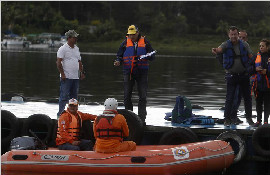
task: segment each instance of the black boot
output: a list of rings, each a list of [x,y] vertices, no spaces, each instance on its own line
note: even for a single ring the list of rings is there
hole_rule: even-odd
[[[146,116],[139,115],[139,119],[140,118],[142,122],[144,127],[146,126],[146,121],[145,123]]]
[[[247,117],[246,120],[249,125],[252,126],[254,125],[254,123],[251,117]]]

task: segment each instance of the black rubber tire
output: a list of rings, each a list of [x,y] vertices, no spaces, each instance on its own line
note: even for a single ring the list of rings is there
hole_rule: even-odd
[[[11,101],[12,97],[18,96],[22,97],[24,102],[28,101],[27,100],[24,96],[18,94],[12,93],[3,93],[5,94],[1,94],[1,101]]]
[[[29,136],[33,137],[33,135],[29,132],[29,128],[30,129],[36,134],[38,138],[44,142],[46,144],[47,144],[51,141],[53,129],[53,123],[52,119],[48,116],[44,114],[33,114],[26,119],[24,123],[22,132],[23,136]]]
[[[58,120],[56,119],[51,119],[52,121],[52,131],[51,138],[48,142],[48,147],[57,147],[56,144],[57,131],[58,127]]]
[[[11,140],[16,137],[19,127],[18,129],[18,120],[14,114],[9,111],[5,110],[1,110],[1,154],[6,152],[9,148]]]
[[[255,151],[258,155],[265,157],[270,157],[270,124],[265,124],[263,125],[258,127],[254,132],[252,136],[252,144]]]
[[[141,143],[144,131],[144,127],[142,122],[140,118],[133,112],[129,110],[123,109],[117,109],[118,113],[123,115],[125,118],[127,122],[129,129],[129,137],[128,135],[127,140],[136,142],[137,146],[138,145]]]
[[[159,142],[159,145],[177,145],[181,144],[197,142],[198,140],[198,138],[194,132],[188,129],[184,128],[178,128],[174,129],[164,133],[161,138]]]
[[[199,140],[199,139],[196,133],[193,132],[190,128],[184,127],[185,130],[191,135],[192,135],[192,137],[193,141],[190,143],[194,142],[198,142]]]
[[[236,163],[243,159],[245,157],[246,153],[246,145],[245,141],[242,136],[241,134],[240,134],[236,131],[226,131],[222,133],[216,138],[218,140],[222,140],[230,143],[230,145],[231,145],[235,155],[234,163]]]
[[[90,120],[85,120],[82,122],[81,135],[81,139],[91,140],[91,141],[95,142],[95,139],[93,131],[93,122]]]

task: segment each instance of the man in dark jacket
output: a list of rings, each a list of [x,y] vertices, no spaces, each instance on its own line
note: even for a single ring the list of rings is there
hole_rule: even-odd
[[[154,53],[155,53],[149,42],[140,34],[138,28],[134,25],[128,26],[127,38],[123,41],[117,53],[117,58],[114,63],[115,66],[123,65],[124,85],[124,99],[125,109],[133,110],[133,105],[131,100],[133,87],[136,81],[138,92],[139,97],[138,108],[138,114],[144,123],[145,125],[145,119],[147,114],[146,107],[147,99],[148,77],[149,62],[155,59]],[[146,53],[149,55],[145,57]],[[142,54],[144,58],[141,59]]]

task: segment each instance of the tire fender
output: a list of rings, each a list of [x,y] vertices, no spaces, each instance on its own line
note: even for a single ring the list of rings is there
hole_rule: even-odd
[[[159,142],[159,145],[175,145],[189,143],[196,142],[198,141],[198,137],[197,136],[193,131],[188,128],[179,128],[175,129],[165,132],[162,136]]]
[[[48,140],[48,146],[51,147],[57,147],[56,144],[57,131],[58,127],[58,120],[56,119],[51,119],[52,121],[52,131],[51,138],[52,139]]]
[[[133,112],[129,110],[123,109],[117,109],[118,113],[124,116],[127,122],[129,129],[129,135],[127,139],[127,140],[136,142],[137,146],[138,145],[141,143],[144,131],[143,123],[142,122],[140,118]]]
[[[48,144],[52,136],[53,128],[53,123],[52,119],[48,116],[44,114],[33,114],[26,119],[23,126],[23,130],[22,132],[23,136],[29,136],[33,137],[33,136],[29,131],[30,128],[45,144]]]
[[[82,122],[81,135],[81,139],[92,140],[94,143],[95,141],[95,139],[93,131],[93,122],[90,120],[85,120]]]
[[[246,145],[245,141],[241,135],[236,131],[226,131],[222,133],[217,137],[217,140],[222,140],[230,143],[230,145],[231,145],[235,155],[234,163],[236,163],[243,159],[246,154]]]
[[[3,93],[5,94],[1,94],[1,101],[11,101],[12,97],[17,97],[15,96],[20,97],[22,98],[24,102],[28,100],[23,96],[19,94],[13,93]]]
[[[261,126],[260,126],[253,132],[252,139],[252,144],[255,151],[258,155],[265,157],[270,157],[270,141],[269,143],[270,137],[270,124],[265,124]]]
[[[18,120],[14,114],[9,111],[5,110],[1,110],[1,147],[2,153],[6,152],[9,148],[11,140],[17,136],[18,130]]]

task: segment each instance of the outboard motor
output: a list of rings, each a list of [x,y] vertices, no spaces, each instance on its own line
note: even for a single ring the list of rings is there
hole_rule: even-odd
[[[14,138],[11,142],[10,149],[13,150],[11,149],[22,150],[29,150],[46,149],[48,148],[41,143],[40,142],[37,138],[33,137],[24,136],[22,137],[18,137]]]

